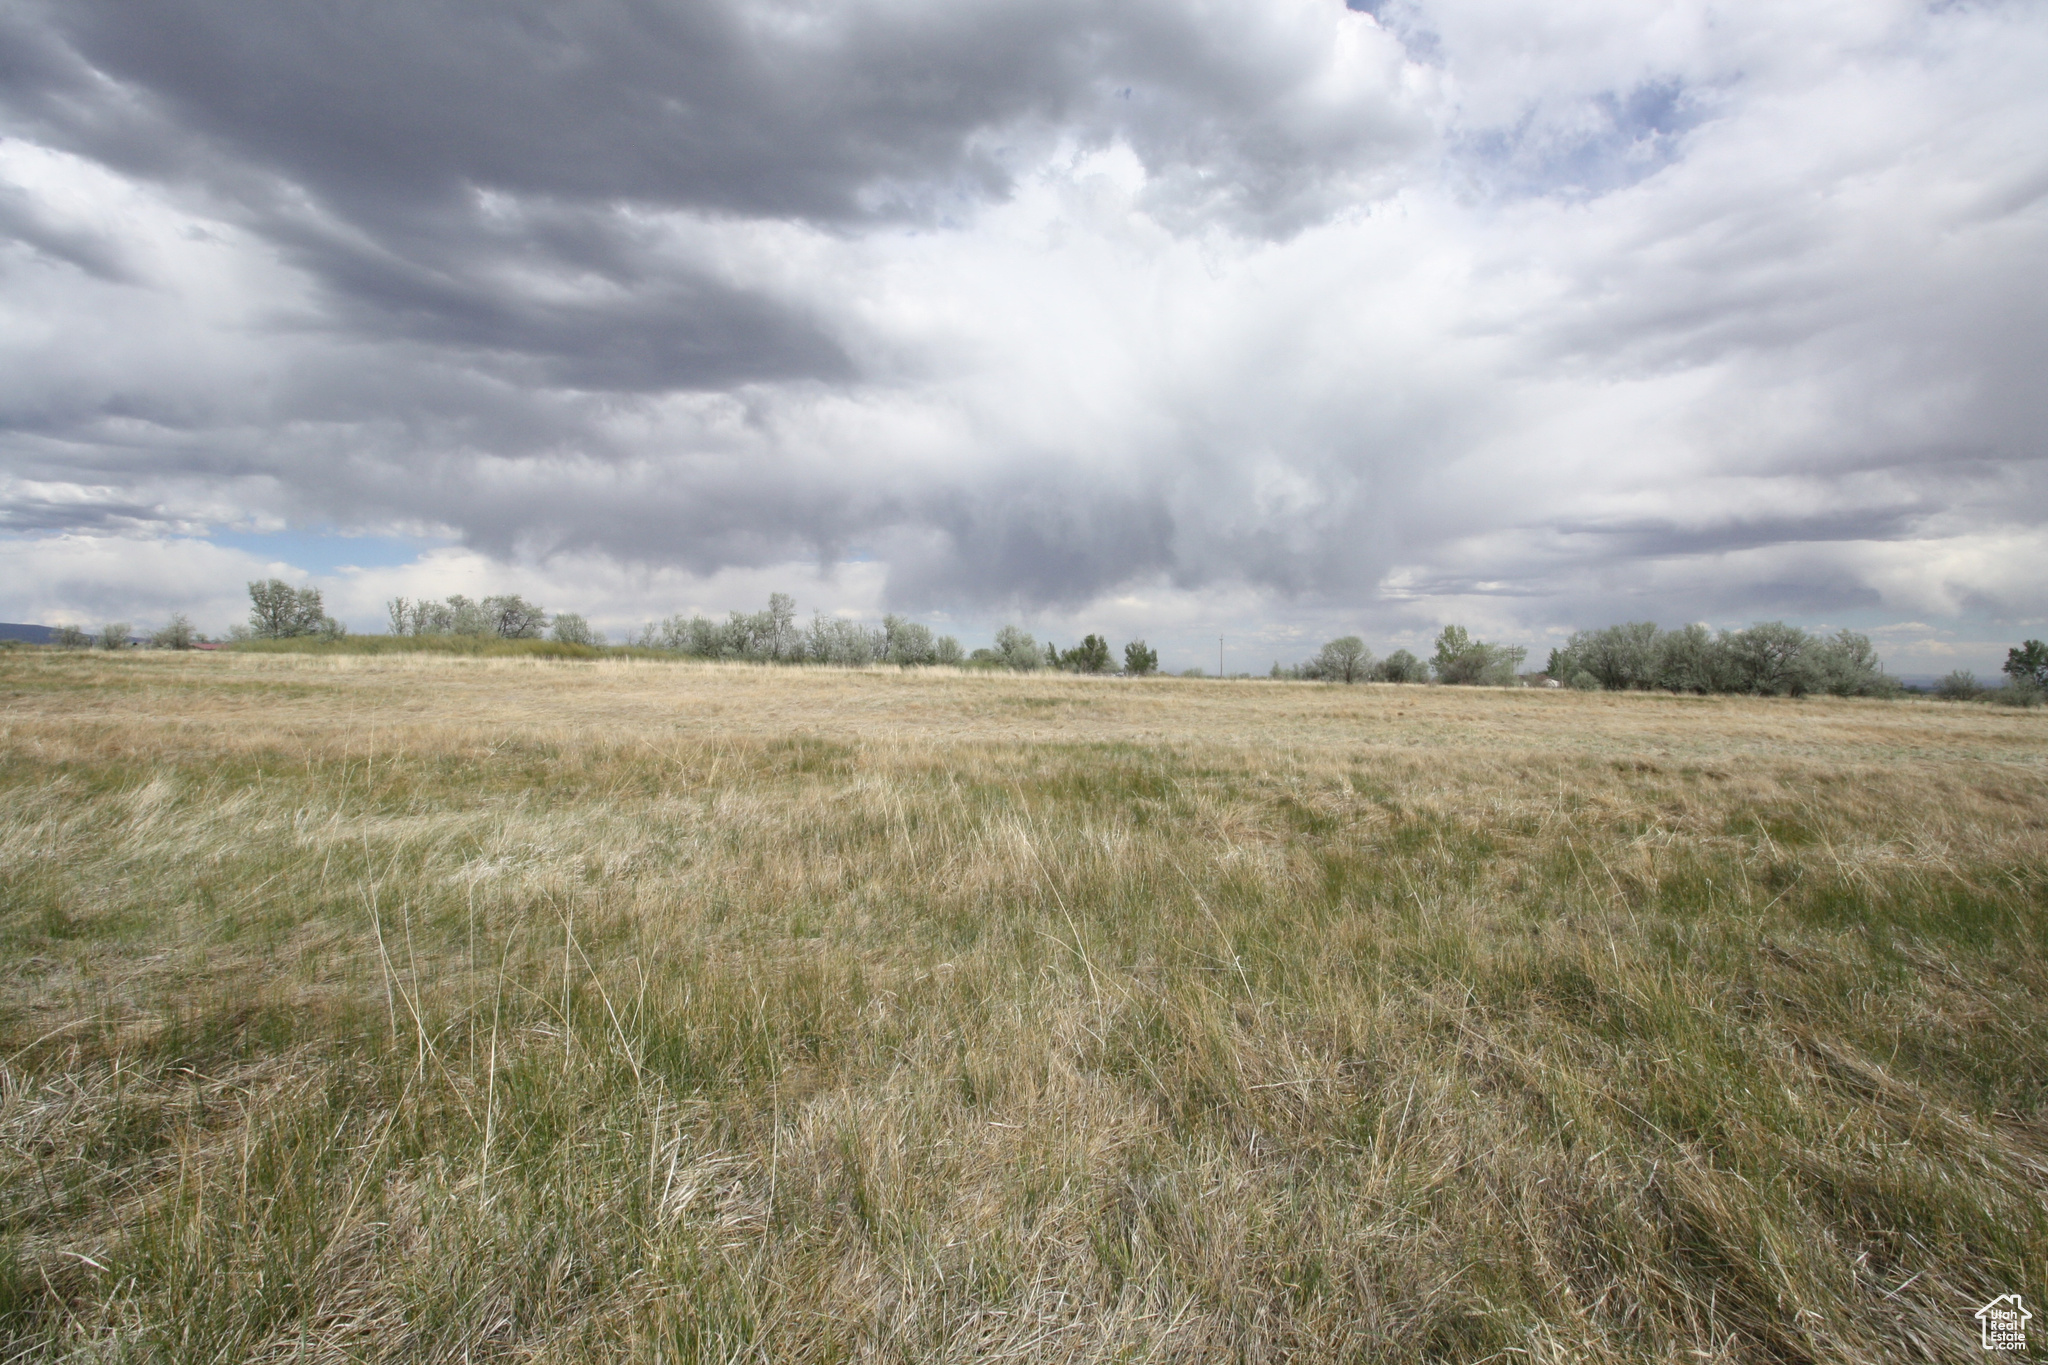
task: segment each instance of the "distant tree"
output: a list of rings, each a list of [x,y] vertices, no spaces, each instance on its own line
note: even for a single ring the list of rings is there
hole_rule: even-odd
[[[468,609],[472,628],[463,633],[480,634],[483,623],[480,609],[459,595],[446,604],[425,599],[410,600],[402,596],[386,602],[390,634],[405,636],[420,636],[456,633],[457,615],[455,603],[459,603]]]
[[[1973,673],[1967,670],[1957,670],[1951,672],[1938,681],[1934,689],[1935,695],[1948,700],[1971,700],[1981,694],[1982,690]]]
[[[1411,652],[1405,649],[1397,649],[1375,667],[1374,673],[1377,680],[1394,683],[1420,683],[1426,681],[1428,676],[1427,665]]]
[[[1892,695],[1902,690],[1896,680],[1886,675],[1869,638],[1846,628],[1825,639],[1812,641],[1802,663],[1805,678],[1811,689],[1839,696],[1873,696]]]
[[[316,618],[321,613],[317,590],[309,589],[310,600],[301,596],[301,592],[282,580],[273,578],[247,584],[252,604],[249,622],[252,634],[257,638],[288,638],[307,633],[305,623],[309,615]]]
[[[156,648],[178,650],[190,650],[197,637],[188,617],[182,613],[175,613],[168,623],[152,635],[151,642]]]
[[[935,643],[928,627],[892,614],[885,616],[883,626],[885,660],[901,667],[923,666],[937,662]]]
[[[1471,642],[1468,632],[1461,626],[1446,624],[1436,641],[1431,666],[1439,681],[1470,681],[1474,679],[1463,676],[1471,653]]]
[[[111,651],[128,647],[131,630],[130,624],[126,622],[113,622],[102,626],[98,641],[99,645],[104,649]]]
[[[2048,689],[2048,644],[2040,640],[2026,640],[2021,646],[2009,649],[2007,658],[2001,670],[2013,685]]]
[[[1017,671],[1029,671],[1041,667],[1042,659],[1036,641],[1032,635],[1012,625],[1005,625],[995,634],[994,653],[1001,666]]]
[[[95,641],[93,636],[74,624],[67,624],[56,627],[51,642],[58,647],[79,649],[90,648]]]
[[[1669,691],[1704,694],[1727,690],[1732,671],[1726,639],[1717,639],[1705,624],[1694,623],[1664,634],[1658,644],[1656,686]]]
[[[706,658],[735,657],[743,653],[746,641],[744,632],[735,630],[730,621],[720,624],[696,614],[688,621],[679,647],[684,652]],[[681,617],[671,618],[671,625],[680,621]]]
[[[773,630],[773,619],[766,611],[751,614],[732,609],[729,613],[722,633],[723,647],[707,649],[706,654],[751,659],[764,657],[772,646]]]
[[[1144,676],[1156,672],[1158,668],[1158,654],[1141,639],[1128,643],[1124,648],[1125,673],[1134,676]]]
[[[1097,674],[1111,671],[1111,653],[1107,642],[1097,635],[1088,634],[1077,647],[1056,654],[1057,665],[1071,672],[1090,674]]]
[[[1372,655],[1358,636],[1346,636],[1330,641],[1323,646],[1315,661],[1316,676],[1326,680],[1348,684],[1367,681],[1372,663]]]
[[[506,594],[485,597],[480,605],[490,624],[490,632],[503,639],[541,639],[547,625],[548,615],[539,605],[528,602],[519,594]]]
[[[603,631],[593,629],[580,614],[572,612],[561,612],[554,616],[550,635],[553,640],[563,643],[590,646],[602,646],[607,642]]]
[[[1447,625],[1438,637],[1431,667],[1439,682],[1463,685],[1508,685],[1513,683],[1516,670],[1526,656],[1525,648],[1493,645],[1471,639],[1463,626]]]
[[[320,590],[309,587],[295,589],[283,580],[274,579],[248,583],[248,589],[252,603],[249,625],[251,636],[261,639],[277,639],[319,635],[333,638],[347,633],[344,626],[325,614]]]
[[[429,628],[425,633],[446,634],[474,637],[489,637],[497,634],[497,622],[494,615],[483,603],[473,600],[462,594],[451,594],[443,605],[438,605],[430,615]]]
[[[1574,686],[1582,673],[1593,680],[1593,685],[1611,690],[1652,689],[1700,693],[1727,690],[1731,669],[1727,637],[1717,640],[1704,625],[1692,625],[1664,633],[1652,622],[1636,622],[1573,634],[1565,646],[1551,651],[1544,671],[1549,677]]]
[[[802,644],[799,632],[795,625],[796,603],[790,594],[775,592],[770,595],[767,613],[765,652],[772,659],[796,662],[802,658]]]
[[[886,656],[888,645],[886,631],[873,629],[841,618],[829,618],[818,612],[815,616],[803,642],[804,657],[811,662],[856,667],[870,665]]]
[[[1598,630],[1576,632],[1568,642],[1564,653],[1570,658],[1561,675],[1567,680],[1579,671],[1589,672],[1602,687],[1612,690],[1646,689],[1655,686],[1658,672],[1660,631],[1654,622],[1634,622]]]
[[[692,618],[687,652],[706,657],[740,658],[757,661],[802,662],[808,653],[807,640],[795,625],[795,601],[788,594],[772,593],[767,608],[753,614],[732,610],[723,626]]]
[[[934,643],[934,662],[941,665],[952,666],[960,666],[964,661],[963,651],[959,641],[953,635],[939,636]]]
[[[1811,671],[1801,666],[1810,638],[1802,629],[1777,621],[1757,623],[1727,637],[1732,690],[1764,695],[1802,695],[1815,689]]]

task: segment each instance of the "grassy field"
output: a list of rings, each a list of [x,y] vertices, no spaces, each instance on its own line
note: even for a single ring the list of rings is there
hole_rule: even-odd
[[[1140,681],[453,656],[93,655],[18,650],[0,658],[0,1356],[119,1360],[1063,1360],[1862,1361],[1980,1358],[1972,1310],[1998,1293],[2048,1294],[2048,715],[1917,702],[1800,701],[1172,680]]]

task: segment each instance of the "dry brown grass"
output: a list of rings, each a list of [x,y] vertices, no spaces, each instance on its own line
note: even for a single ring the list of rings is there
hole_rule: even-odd
[[[387,656],[84,657],[26,652],[0,657],[1,1181],[0,1329],[28,1353],[174,1359],[1878,1360],[1973,1355],[1972,1308],[1998,1292],[2040,1293],[2047,1250],[2048,717],[1914,702],[1795,701]]]

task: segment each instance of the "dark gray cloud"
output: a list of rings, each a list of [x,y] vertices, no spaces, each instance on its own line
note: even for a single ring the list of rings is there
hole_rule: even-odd
[[[123,284],[137,282],[118,242],[103,233],[79,229],[50,219],[35,200],[17,188],[0,183],[0,240],[11,240],[52,261],[66,262],[88,275],[105,282]]]
[[[18,131],[121,171],[198,189],[310,279],[318,294],[274,323],[360,349],[311,352],[245,412],[146,393],[108,396],[95,410],[16,411],[15,430],[103,437],[108,423],[140,419],[159,435],[138,458],[106,450],[88,473],[132,473],[134,460],[172,460],[191,473],[263,464],[213,427],[295,425],[296,467],[274,472],[329,514],[377,515],[378,493],[406,483],[409,509],[449,521],[490,547],[625,545],[699,565],[869,539],[925,517],[1007,591],[1058,596],[1170,562],[1166,514],[1155,504],[1115,516],[1066,507],[1103,499],[1067,486],[985,501],[979,493],[865,494],[819,477],[814,508],[756,465],[739,485],[640,486],[626,506],[591,506],[607,479],[537,505],[506,505],[479,470],[535,451],[600,463],[621,453],[578,395],[648,396],[794,381],[838,386],[860,378],[856,359],[804,301],[745,284],[673,247],[647,213],[810,223],[835,233],[943,223],[1011,192],[1015,164],[1063,137],[1091,146],[1125,138],[1155,174],[1148,202],[1186,222],[1288,232],[1354,199],[1343,179],[1415,144],[1421,125],[1374,85],[1304,99],[1321,56],[1286,36],[1246,44],[1241,17],[1175,6],[987,3],[937,7],[618,3],[586,6],[448,2],[341,12],[322,4],[186,0],[148,9],[69,2],[13,9],[4,19],[5,107]],[[17,193],[0,227],[109,281],[133,282],[111,244],[50,226]],[[323,427],[354,446],[344,458],[322,457]],[[1101,531],[1118,547],[1087,549]]]
[[[160,509],[146,504],[100,501],[84,504],[16,496],[0,508],[0,530],[18,533],[96,531],[122,531],[153,525],[161,520]]]
[[[47,32],[136,101],[235,160],[259,163],[369,217],[375,204],[437,202],[474,186],[557,200],[659,204],[751,216],[841,220],[930,211],[949,194],[999,194],[1010,181],[1000,138],[1074,126],[1098,138],[1129,129],[1149,165],[1248,171],[1252,198],[1379,158],[1416,135],[1391,102],[1371,90],[1320,119],[1289,118],[1284,107],[1305,74],[1300,49],[1247,42],[1237,14],[1164,4],[1017,3],[995,0],[926,7],[622,0],[566,7],[533,0],[434,0],[403,6],[340,9],[314,1],[175,0],[141,10],[109,0],[71,0],[39,10]],[[47,126],[142,167],[161,164],[149,145],[127,147],[104,110],[110,94],[75,63],[49,55],[20,71],[27,106]]]
[[[272,235],[321,281],[329,298],[316,326],[341,333],[444,347],[524,387],[625,392],[662,392],[794,379],[841,381],[854,377],[845,350],[798,307],[728,283],[686,264],[633,259],[616,244],[603,243],[600,223],[571,232],[540,229],[532,241],[509,245],[482,231],[463,238],[448,230],[409,258],[332,235],[279,227]],[[551,298],[503,284],[502,275],[523,267],[540,272],[579,270],[602,280],[602,296],[594,299]]]
[[[724,281],[694,263],[651,252],[620,210],[664,210],[853,227],[891,220],[938,221],[1009,192],[1011,147],[1076,132],[1091,142],[1126,134],[1161,176],[1160,203],[1230,213],[1254,228],[1294,228],[1342,202],[1329,177],[1383,161],[1417,136],[1386,99],[1369,97],[1306,113],[1283,108],[1302,75],[1299,51],[1245,52],[1223,27],[1173,5],[972,3],[923,9],[622,0],[581,6],[460,0],[342,10],[309,1],[178,0],[150,7],[68,0],[16,12],[5,28],[7,105],[18,128],[130,172],[205,184],[321,283],[330,324],[536,362],[521,376],[551,386],[639,391],[850,375],[847,353],[798,306]],[[576,303],[519,297],[511,275],[601,278],[612,297]],[[112,257],[70,254],[103,270]]]

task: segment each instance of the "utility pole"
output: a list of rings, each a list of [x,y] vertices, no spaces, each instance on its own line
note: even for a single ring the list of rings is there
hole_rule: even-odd
[[[1218,676],[1221,677],[1225,676],[1224,662],[1224,637],[1219,634],[1219,661]]]

